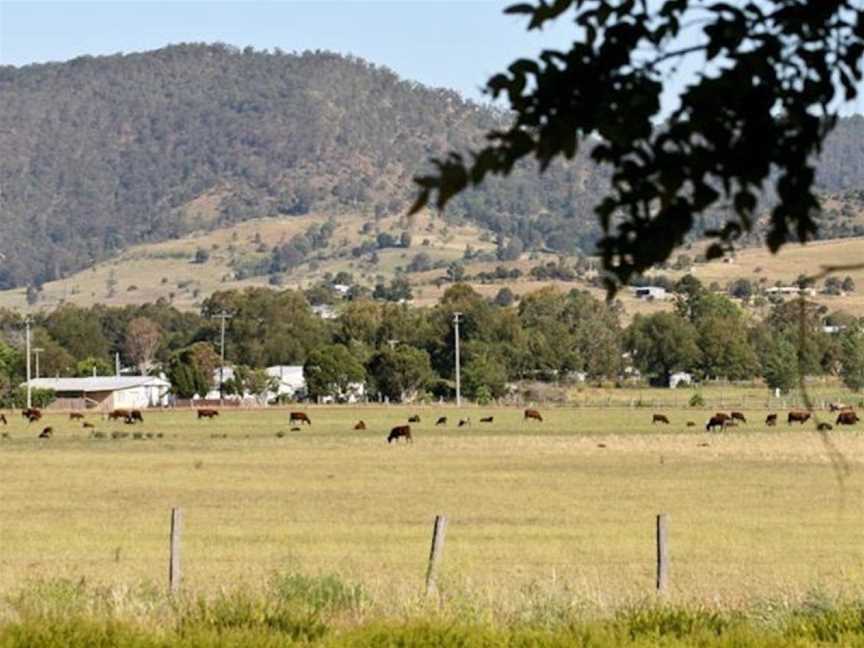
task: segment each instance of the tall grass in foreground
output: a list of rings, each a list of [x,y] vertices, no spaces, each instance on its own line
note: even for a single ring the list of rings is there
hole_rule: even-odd
[[[798,597],[757,601],[735,606],[649,599],[610,604],[563,589],[534,588],[499,598],[445,588],[443,598],[430,601],[416,592],[391,593],[378,601],[359,585],[346,582],[336,575],[312,576],[291,572],[275,575],[263,590],[229,589],[215,596],[171,598],[151,587],[95,589],[82,582],[48,581],[37,583],[5,600],[0,623],[0,648],[27,647],[122,647],[127,648],[229,646],[445,646],[482,647],[505,646],[761,646],[864,645],[864,598],[830,596],[815,591]]]

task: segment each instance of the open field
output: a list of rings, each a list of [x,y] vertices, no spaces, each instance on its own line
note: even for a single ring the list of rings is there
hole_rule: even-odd
[[[215,421],[197,421],[192,411],[145,413],[146,423],[131,430],[165,434],[162,439],[89,440],[86,432],[60,414],[46,415],[56,437],[46,442],[35,439],[38,429],[15,415],[6,429],[12,438],[0,442],[3,495],[0,499],[0,592],[16,591],[35,579],[65,577],[93,584],[166,584],[169,509],[184,507],[183,572],[186,591],[210,593],[241,584],[259,588],[274,572],[291,567],[310,573],[335,573],[362,584],[379,598],[398,600],[421,589],[434,514],[446,513],[450,520],[442,572],[442,590],[517,598],[528,587],[554,587],[605,602],[650,595],[654,576],[654,515],[666,511],[671,517],[672,593],[676,600],[742,602],[758,596],[801,595],[814,586],[841,593],[864,586],[864,498],[864,437],[858,429],[837,430],[829,436],[850,471],[846,474],[833,463],[824,439],[810,428],[763,427],[765,411],[748,410],[749,425],[719,435],[703,432],[706,410],[666,410],[671,426],[651,426],[651,410],[640,408],[543,409],[544,423],[523,422],[521,410],[377,407],[309,407],[313,426],[289,432],[286,410],[226,411]],[[386,445],[386,431],[415,412],[421,415],[414,444]],[[89,415],[101,431],[131,431]],[[442,412],[451,419],[448,427],[435,427],[432,420]],[[454,419],[471,415],[473,426],[457,429]],[[367,421],[368,431],[351,430],[359,417]],[[482,415],[494,415],[494,424],[479,424]]]

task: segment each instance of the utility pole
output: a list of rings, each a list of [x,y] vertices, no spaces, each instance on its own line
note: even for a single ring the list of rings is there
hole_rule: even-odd
[[[45,350],[37,347],[32,349],[32,351],[35,357],[35,379],[39,379],[40,375],[40,369],[39,354]]]
[[[223,310],[215,316],[221,318],[220,341],[220,357],[219,380],[219,390],[220,404],[224,398],[224,372],[225,354],[224,350],[225,344],[225,334],[226,320],[233,317]]]
[[[455,370],[456,392],[456,401],[457,407],[461,407],[461,387],[460,364],[460,347],[459,326],[461,313],[456,312],[453,314],[453,318],[455,333]]]
[[[26,396],[27,402],[27,409],[32,409],[31,366],[31,347],[30,332],[31,320],[29,314],[25,319],[26,358],[27,390]]]

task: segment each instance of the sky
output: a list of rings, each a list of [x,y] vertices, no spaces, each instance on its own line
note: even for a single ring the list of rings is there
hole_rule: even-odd
[[[564,48],[572,37],[572,27],[563,23],[542,32],[526,33],[524,18],[502,15],[503,8],[514,2],[493,0],[321,0],[313,1],[269,0],[234,0],[226,3],[201,0],[104,0],[99,2],[22,0],[0,0],[0,63],[20,66],[33,63],[68,60],[84,54],[96,55],[148,50],[179,42],[222,42],[242,47],[250,45],[257,49],[281,48],[286,51],[322,49],[355,55],[393,70],[403,77],[429,85],[452,88],[477,101],[483,97],[480,90],[487,79],[520,56],[533,55],[545,48]]]

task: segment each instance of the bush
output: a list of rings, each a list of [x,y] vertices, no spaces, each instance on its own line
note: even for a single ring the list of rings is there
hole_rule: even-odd
[[[689,407],[705,407],[705,401],[703,397],[700,393],[694,393],[689,400]]]

